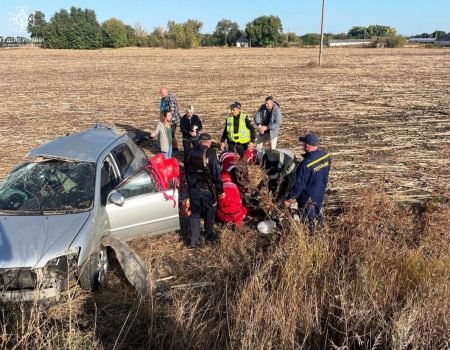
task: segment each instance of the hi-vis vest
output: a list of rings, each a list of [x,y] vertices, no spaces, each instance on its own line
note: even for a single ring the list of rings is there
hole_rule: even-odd
[[[251,141],[250,132],[246,125],[246,118],[248,116],[244,113],[240,113],[239,120],[239,128],[237,133],[234,133],[234,117],[228,114],[226,123],[227,133],[227,137],[229,141],[242,144],[248,143]]]

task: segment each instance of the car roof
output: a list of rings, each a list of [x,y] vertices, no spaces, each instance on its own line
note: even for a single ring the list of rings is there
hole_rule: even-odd
[[[105,150],[111,144],[124,135],[117,130],[104,126],[98,125],[93,128],[88,129],[78,133],[68,135],[63,137],[57,138],[47,143],[37,147],[27,154],[27,158],[43,157],[48,158],[56,158],[79,161],[96,162],[99,157]]]

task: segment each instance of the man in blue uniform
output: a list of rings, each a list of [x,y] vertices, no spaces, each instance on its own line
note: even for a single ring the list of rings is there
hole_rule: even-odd
[[[217,198],[224,198],[223,185],[220,175],[220,169],[215,152],[211,149],[212,137],[208,134],[204,133],[199,136],[199,144],[192,149],[189,154],[186,167],[188,189],[192,213],[190,217],[191,243],[192,248],[197,247],[200,235],[200,218],[205,217],[204,230],[205,240],[214,240],[213,227],[217,203]]]
[[[308,225],[310,232],[313,233],[317,222],[319,226],[323,225],[322,205],[327,184],[331,161],[329,154],[318,149],[319,141],[318,137],[314,134],[308,134],[298,139],[303,143],[303,148],[306,153],[302,155],[304,159],[300,164],[297,171],[297,178],[289,197],[297,200],[300,214]]]

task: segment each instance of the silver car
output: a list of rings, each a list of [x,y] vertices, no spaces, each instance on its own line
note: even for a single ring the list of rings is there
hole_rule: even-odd
[[[144,169],[148,159],[145,154],[126,134],[102,125],[98,125],[90,129],[53,140],[32,150],[26,157],[24,162],[13,169],[0,185],[0,301],[22,301],[56,297],[61,290],[68,288],[70,281],[77,280],[82,288],[93,291],[99,289],[103,283],[108,269],[107,247],[101,241],[106,237],[115,237],[123,241],[129,240],[139,235],[150,234],[154,235],[179,229],[178,192],[171,190],[166,191],[168,195],[174,195],[174,201],[165,198]]]

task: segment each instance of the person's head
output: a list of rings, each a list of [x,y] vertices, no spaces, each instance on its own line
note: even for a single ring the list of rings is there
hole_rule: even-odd
[[[305,152],[310,152],[314,151],[318,149],[319,142],[319,138],[314,134],[311,133],[304,136],[299,137],[299,141],[303,142],[303,148]]]
[[[168,88],[166,87],[161,87],[160,89],[160,93],[161,97],[165,97],[168,96],[169,92]]]
[[[271,96],[267,96],[265,100],[265,105],[267,110],[270,111],[272,110],[274,101],[273,102],[273,97]]]
[[[201,135],[200,133],[199,140],[200,144],[205,145],[209,148],[211,147],[212,142],[212,138],[210,134],[206,133],[202,133]]]
[[[236,116],[240,114],[241,105],[240,103],[236,101],[237,102],[232,103],[230,106],[231,114],[234,116]]]
[[[191,118],[193,116],[194,112],[194,106],[192,105],[188,105],[188,107],[186,109],[186,113],[189,118]]]
[[[172,119],[172,113],[169,111],[164,111],[161,116],[161,122],[170,122]]]

